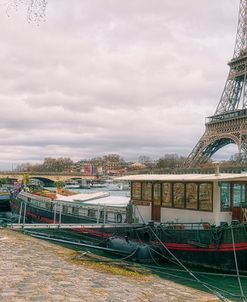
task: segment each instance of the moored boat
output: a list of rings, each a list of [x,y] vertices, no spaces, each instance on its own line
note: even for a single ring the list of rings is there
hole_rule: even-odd
[[[44,193],[37,192],[33,193],[22,191],[16,197],[11,200],[11,210],[17,214],[24,211],[24,203],[26,206],[26,217],[31,219],[36,222],[52,223],[56,222],[63,223],[120,223],[126,221],[126,209],[129,199],[123,196],[115,197],[111,196],[106,192],[99,192],[88,194],[75,194],[68,196],[57,194],[53,192],[42,192]]]
[[[151,220],[153,225],[147,225],[146,230],[142,232],[141,238],[152,245],[159,246],[167,259],[174,260],[178,258],[181,262],[202,267],[210,268],[227,271],[235,271],[237,266],[242,273],[247,273],[247,264],[245,260],[247,255],[247,217],[246,213],[247,175],[241,174],[217,174],[155,175],[136,175],[124,177],[120,180],[128,180],[131,184],[131,203],[135,211],[133,217],[134,221],[142,221],[146,223]],[[131,233],[130,237],[138,237]]]
[[[106,180],[107,189],[110,191],[129,191],[130,189],[129,182],[122,182],[110,180],[108,180],[107,182]]]
[[[90,188],[93,189],[105,188],[106,187],[106,183],[98,181],[92,181],[90,185]]]
[[[72,180],[70,181],[66,181],[64,187],[66,189],[79,189],[80,187],[80,185],[78,181]]]

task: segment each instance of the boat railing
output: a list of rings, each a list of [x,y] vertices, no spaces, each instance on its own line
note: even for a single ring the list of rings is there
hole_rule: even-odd
[[[182,230],[187,230],[185,229],[192,230],[190,229],[199,230],[204,230],[209,229],[211,228],[211,224],[207,222],[190,222],[186,223],[174,222],[166,222],[168,223],[164,223],[160,224],[165,228],[167,229]]]
[[[35,195],[32,193],[33,194],[26,192],[20,192],[17,197],[20,197],[18,198],[23,199],[27,201],[30,200],[34,199],[34,195],[35,196],[35,200],[39,201],[48,202],[52,201],[52,199],[41,195]]]
[[[71,216],[77,216],[87,218],[87,220],[97,223],[110,223],[108,222],[120,223],[124,222],[126,218],[126,210],[123,208],[118,208],[112,207],[105,205],[73,205],[69,206],[65,204],[57,204],[55,203],[53,210],[54,211],[55,211],[55,207],[57,207],[56,211]]]
[[[96,223],[121,223],[126,222],[126,207],[117,207],[100,204],[90,205],[71,203],[65,202],[67,201],[52,200],[46,197],[35,195],[35,200],[33,195],[27,192],[23,192],[19,194],[19,196],[23,203],[27,205],[31,203],[37,208],[51,212],[53,212],[54,217],[60,216],[59,220],[63,220],[64,215],[72,217],[76,217],[85,218],[90,221]],[[56,218],[54,218],[55,222]]]

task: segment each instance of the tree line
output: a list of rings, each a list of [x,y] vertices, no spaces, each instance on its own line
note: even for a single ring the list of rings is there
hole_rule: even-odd
[[[55,158],[49,157],[45,158],[42,163],[33,164],[29,163],[23,163],[16,166],[15,171],[20,172],[55,172],[59,173],[66,172],[72,172],[84,165],[85,167],[89,164],[92,164],[96,167],[106,167],[110,166],[116,169],[124,168],[129,169],[136,163],[138,163],[147,169],[171,169],[182,168],[185,161],[186,157],[175,154],[166,154],[158,159],[154,160],[148,156],[143,155],[138,157],[137,161],[126,161],[124,158],[117,154],[110,154],[99,157],[96,157],[89,159],[74,161],[70,158],[64,157]],[[231,156],[229,160],[222,162],[223,165],[226,164],[234,165],[247,164],[247,154],[236,154]],[[212,161],[207,164],[212,165]]]
[[[117,154],[110,154],[99,157],[95,157],[90,159],[86,159],[78,161],[74,161],[70,158],[64,157],[54,158],[50,157],[44,158],[43,163],[31,164],[30,162],[18,164],[14,170],[18,172],[59,172],[57,173],[66,172],[71,172],[77,167],[81,165],[93,164],[96,167],[102,166],[103,167],[111,165],[117,169],[128,167],[135,163],[139,163],[148,168],[175,168],[181,165],[185,159],[185,157],[174,154],[166,154],[162,157],[157,160],[154,160],[147,156],[141,156],[135,161],[126,161],[124,158]]]

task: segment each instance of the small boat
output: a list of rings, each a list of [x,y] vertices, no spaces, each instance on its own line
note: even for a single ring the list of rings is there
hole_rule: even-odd
[[[80,185],[78,181],[73,181],[73,180],[71,181],[66,181],[64,187],[66,189],[79,189],[80,187]]]
[[[90,186],[92,189],[105,188],[106,187],[106,183],[94,181],[92,181]]]
[[[107,189],[110,191],[130,191],[130,189],[129,182],[122,182],[110,180],[106,182],[107,186]]]
[[[90,189],[91,188],[90,181],[82,179],[80,182],[80,188],[83,189]]]

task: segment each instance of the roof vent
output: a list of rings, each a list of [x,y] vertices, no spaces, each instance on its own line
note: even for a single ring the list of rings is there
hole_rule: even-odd
[[[220,174],[220,163],[218,162],[214,162],[215,168],[215,176],[219,176]]]

